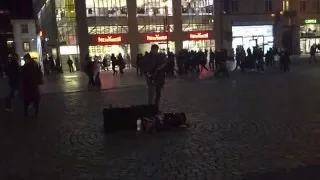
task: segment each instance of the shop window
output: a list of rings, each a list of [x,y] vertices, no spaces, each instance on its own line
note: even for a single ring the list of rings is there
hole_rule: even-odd
[[[173,15],[172,10],[172,0],[137,0],[137,16],[171,16]]]
[[[273,7],[272,0],[265,0],[265,12],[272,12],[273,11]]]
[[[88,33],[91,34],[123,34],[128,33],[128,26],[122,26],[118,25],[116,26],[94,26],[88,27]]]
[[[112,17],[123,16],[127,16],[127,0],[86,0],[87,16],[90,17],[95,16]]]
[[[174,27],[173,26],[173,25],[166,26],[164,25],[139,25],[138,28],[139,32],[144,33],[162,32],[173,32]]]
[[[188,0],[181,0],[182,2],[182,13],[183,17],[182,21],[183,25],[182,30],[185,31],[191,31],[208,30],[212,30],[213,28],[213,14],[214,4],[213,0],[196,0],[192,1]]]
[[[305,12],[306,10],[306,0],[300,0],[300,12]]]
[[[26,52],[30,51],[30,43],[28,42],[23,42],[23,48],[24,52]]]
[[[231,0],[231,12],[239,12],[239,1],[237,0]]]
[[[214,3],[213,0],[196,0],[192,1],[188,0],[182,0],[182,14],[185,15],[189,15],[193,14],[198,15],[212,15],[213,13],[213,7]]]
[[[288,11],[289,9],[289,0],[283,0],[283,11]]]
[[[22,24],[20,25],[21,33],[22,34],[28,34],[29,33],[28,24]]]

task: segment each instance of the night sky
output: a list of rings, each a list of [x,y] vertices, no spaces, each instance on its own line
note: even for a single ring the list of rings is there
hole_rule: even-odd
[[[0,4],[0,9],[6,9],[10,11],[11,13],[11,18],[31,18],[33,17],[32,4],[32,0],[2,0]]]

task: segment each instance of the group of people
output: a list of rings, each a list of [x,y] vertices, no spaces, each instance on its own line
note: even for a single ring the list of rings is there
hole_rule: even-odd
[[[8,95],[5,101],[5,109],[10,112],[13,112],[12,105],[12,100],[15,96],[19,95],[23,100],[24,112],[25,116],[29,116],[28,109],[31,104],[32,104],[34,108],[35,112],[34,112],[36,117],[39,112],[40,93],[39,89],[39,85],[43,84],[43,75],[41,69],[40,64],[31,58],[30,54],[26,54],[23,58],[25,62],[24,66],[20,66],[19,62],[19,55],[15,54],[9,58],[8,64],[5,68],[5,73],[8,80],[10,90]]]

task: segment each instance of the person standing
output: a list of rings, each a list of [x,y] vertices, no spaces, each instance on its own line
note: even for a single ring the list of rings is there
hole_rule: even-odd
[[[101,68],[100,64],[98,60],[98,58],[99,57],[95,56],[93,64],[94,80],[94,85],[99,88],[101,87],[100,72]]]
[[[85,71],[87,75],[89,80],[88,83],[88,88],[93,87],[95,85],[94,80],[93,62],[92,61],[90,56],[88,54],[85,59],[86,60]]]
[[[8,95],[6,99],[5,108],[7,111],[12,112],[12,107],[11,102],[15,95],[15,93],[19,93],[20,79],[20,70],[19,61],[18,63],[19,58],[17,54],[15,54],[11,60],[9,62],[6,72],[7,78],[8,76],[8,81],[10,90]]]
[[[315,57],[316,51],[316,45],[314,45],[316,44],[312,45],[310,49],[310,53],[309,64],[311,64],[312,58],[317,65],[316,55]]]
[[[71,58],[72,57],[69,57],[67,62],[68,64],[70,73],[73,73],[74,71],[73,62]]]
[[[37,116],[39,112],[39,108],[40,96],[39,85],[43,84],[42,73],[39,64],[31,58],[30,54],[26,54],[24,57],[26,64],[22,67],[21,71],[22,77],[22,88],[23,92],[24,108],[24,112],[25,116],[28,116],[28,108],[32,103],[35,111],[35,115]]]
[[[118,73],[115,68],[116,68],[117,63],[117,59],[113,53],[111,56],[111,61],[112,65],[113,75],[116,75]]]
[[[148,88],[148,104],[152,105],[153,103],[159,110],[159,106],[161,95],[161,89],[163,88],[165,81],[165,72],[166,60],[165,62],[166,57],[160,54],[159,53],[159,46],[155,44],[151,46],[151,51],[146,56],[141,63],[141,67],[146,76],[146,81]]]

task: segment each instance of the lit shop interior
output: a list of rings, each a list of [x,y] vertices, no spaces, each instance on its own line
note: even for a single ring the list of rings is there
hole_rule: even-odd
[[[183,41],[183,49],[187,49],[191,51],[191,50],[194,51],[201,51],[199,50],[203,51],[208,50],[208,52],[211,48],[214,52],[215,48],[215,41],[213,40],[189,40],[187,41]]]
[[[151,47],[153,44],[157,44],[159,47],[159,52],[166,53],[167,53],[167,42],[151,42],[153,43],[148,43],[140,44],[139,47],[139,53],[145,54],[145,52],[150,52],[151,48]],[[168,42],[168,47],[170,52],[175,52],[175,42],[171,41]]]
[[[320,44],[320,24],[306,24],[302,26],[300,26],[300,50],[302,54],[305,54],[310,52],[310,49],[312,45],[316,44]]]
[[[257,26],[233,26],[232,29],[233,39],[232,43],[232,47],[235,49],[239,46],[243,46],[246,51],[249,47],[252,51],[253,47],[258,47],[263,49],[265,53],[266,53],[268,49],[273,47],[274,38],[273,33],[273,26],[271,25],[261,25]]]
[[[110,56],[111,54],[115,54],[115,56],[116,56],[121,53],[123,57],[124,56],[130,54],[130,45],[126,44],[122,45],[105,45],[89,46],[89,55],[93,57],[94,56],[101,56],[99,57]]]

